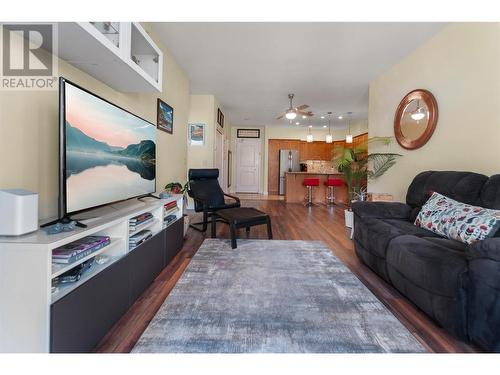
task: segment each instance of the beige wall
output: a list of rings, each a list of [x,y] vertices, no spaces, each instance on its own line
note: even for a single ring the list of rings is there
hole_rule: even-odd
[[[0,188],[25,188],[39,193],[40,219],[57,215],[58,181],[58,91],[34,91],[14,92],[0,91],[0,158],[2,165],[0,176]],[[164,55],[163,86],[162,93],[148,94],[120,93],[63,61],[59,60],[59,74],[122,107],[156,124],[156,101],[158,96],[174,108],[174,131],[173,135],[161,131],[157,132],[157,189],[161,190],[168,181],[184,181],[186,177],[186,129],[189,107],[189,80],[167,49],[163,47],[155,37],[151,35],[157,44],[162,48]],[[145,24],[145,30],[150,28]]]
[[[454,170],[473,171],[489,175],[500,172],[500,26],[496,23],[456,23],[448,26],[421,47],[384,73],[370,84],[369,109],[369,136],[386,136],[393,135],[393,116],[399,102],[405,94],[414,89],[419,88],[430,90],[436,98],[439,109],[439,119],[434,134],[427,144],[419,149],[411,151],[404,150],[395,141],[390,147],[382,146],[382,150],[400,153],[404,155],[390,171],[378,180],[369,182],[369,191],[392,193],[397,200],[404,201],[407,188],[414,176],[423,170]],[[370,147],[371,152],[379,149]]]
[[[215,164],[215,135],[218,128],[222,133],[226,139],[230,139],[231,129],[230,119],[225,114],[224,125],[222,129],[217,123],[217,110],[219,107],[223,113],[224,111],[216,97],[212,95],[191,95],[190,100],[190,107],[188,119],[188,123],[200,123],[205,124],[205,145],[201,146],[194,146],[188,145],[188,168],[212,168]]]

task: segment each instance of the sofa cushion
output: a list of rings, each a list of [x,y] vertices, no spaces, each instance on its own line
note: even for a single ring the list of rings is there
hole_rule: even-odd
[[[474,205],[480,205],[482,192],[483,187],[488,180],[487,176],[480,174],[468,172],[436,171],[427,171],[419,174],[414,178],[407,191],[406,200],[407,204],[413,207],[420,207],[426,202],[433,192],[437,192],[444,195],[461,202]]]
[[[481,206],[486,208],[495,209],[500,209],[500,174],[498,174],[490,177],[483,187],[481,193]]]
[[[468,247],[465,243],[446,238],[438,237],[422,237],[422,238],[435,244],[441,246],[445,247],[451,251],[451,250],[464,254],[466,253]]]
[[[394,227],[399,230],[401,235],[413,235],[419,237],[434,237],[439,238],[438,235],[424,228],[419,227],[410,222],[411,221],[392,219],[383,219],[382,221]]]
[[[403,294],[420,308],[444,327],[450,330],[460,337],[464,337],[466,333],[466,301],[467,263],[465,251],[457,251],[446,246],[448,240],[438,242],[435,238],[429,239],[408,235],[404,235],[392,240],[387,249],[387,273],[392,284]]]
[[[355,238],[362,246],[373,254],[385,260],[388,243],[394,238],[403,234],[398,228],[379,219],[373,218],[368,218],[360,219],[359,216],[355,215],[354,232]]]
[[[435,192],[422,208],[415,221],[415,225],[428,229],[442,236],[469,244],[491,237],[494,235],[500,226],[500,210],[494,210],[462,203]]]

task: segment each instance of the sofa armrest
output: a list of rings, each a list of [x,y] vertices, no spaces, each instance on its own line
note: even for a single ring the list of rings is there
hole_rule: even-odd
[[[474,243],[467,247],[467,252],[470,259],[484,258],[489,259],[500,262],[500,237],[495,237],[491,238],[488,238]]]
[[[355,202],[352,204],[352,208],[355,215],[357,215],[362,218],[375,218],[398,219],[409,219],[411,211],[411,207],[406,204],[398,202],[368,202],[364,201],[362,202]]]

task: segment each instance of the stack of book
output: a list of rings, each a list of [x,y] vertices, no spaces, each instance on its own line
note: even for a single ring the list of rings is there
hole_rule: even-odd
[[[129,247],[130,249],[134,248],[142,243],[148,239],[152,237],[152,232],[149,230],[141,230],[129,238]]]
[[[154,219],[152,214],[149,212],[147,212],[129,219],[129,229],[131,232],[135,231],[138,226],[151,222]]]
[[[168,224],[173,221],[177,219],[177,216],[173,214],[171,214],[164,217],[164,224]]]
[[[58,263],[69,264],[84,258],[108,245],[110,242],[110,236],[88,236],[57,248],[52,251],[52,263]]]
[[[172,201],[164,205],[164,213],[167,215],[171,213],[176,211],[177,209],[177,203],[176,201]]]

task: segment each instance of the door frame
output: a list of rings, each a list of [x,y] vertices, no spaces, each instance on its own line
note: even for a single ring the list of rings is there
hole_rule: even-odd
[[[262,185],[261,187],[262,177],[261,175],[262,171],[262,143],[261,139],[241,138],[237,138],[235,144],[236,142],[236,153],[234,162],[235,162],[236,171],[235,192],[241,192],[239,189],[239,175],[240,171],[238,167],[239,165],[239,147],[240,143],[253,143],[258,145],[258,152],[257,177],[258,181],[257,186],[258,184],[257,194],[262,194]]]
[[[217,127],[216,131],[214,143],[215,144],[214,151],[214,164],[215,168],[219,168],[219,172],[220,182],[222,188],[225,184],[225,161],[224,163],[225,157],[224,159],[225,149],[226,145],[224,132],[220,130]],[[222,141],[221,144],[222,149],[220,151],[218,147],[219,146],[218,139],[218,138],[220,136]],[[221,166],[216,165],[217,163],[218,153],[220,156],[221,162]]]

